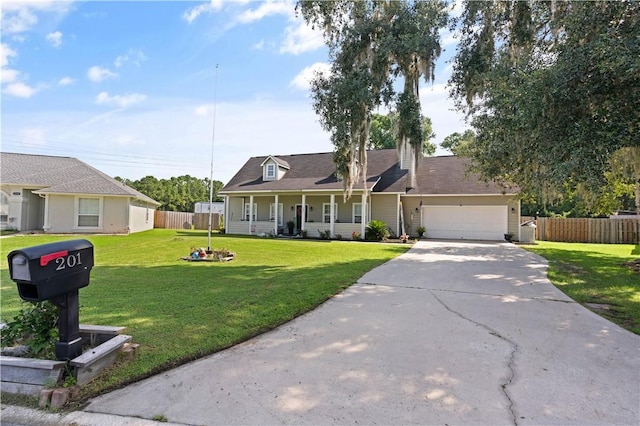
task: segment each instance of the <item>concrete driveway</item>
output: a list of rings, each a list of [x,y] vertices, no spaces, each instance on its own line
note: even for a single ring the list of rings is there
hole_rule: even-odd
[[[547,281],[545,260],[510,243],[419,241],[409,252],[365,274],[358,283],[313,311],[277,329],[222,352],[94,399],[83,413],[100,413],[149,419],[162,414],[171,423],[202,424],[550,424],[640,424],[640,337],[624,330],[571,301]]]

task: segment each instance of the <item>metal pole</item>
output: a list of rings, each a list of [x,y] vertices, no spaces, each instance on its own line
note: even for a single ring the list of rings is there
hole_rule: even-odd
[[[217,84],[218,68],[218,64],[216,64],[215,69],[214,92],[213,122],[211,150],[210,178],[209,207],[208,230],[208,252],[211,252],[211,243],[212,221],[212,210],[213,188],[213,170],[214,152],[215,130],[216,117],[217,95]]]

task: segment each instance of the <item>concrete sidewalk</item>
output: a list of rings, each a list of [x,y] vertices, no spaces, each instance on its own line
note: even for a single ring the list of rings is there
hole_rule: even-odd
[[[545,260],[508,243],[440,241],[420,241],[407,253],[367,273],[357,283],[317,309],[277,329],[229,349],[92,400],[82,415],[126,416],[121,423],[164,416],[169,422],[198,425],[229,424],[594,424],[640,424],[640,337],[604,320],[566,297],[547,281]]]

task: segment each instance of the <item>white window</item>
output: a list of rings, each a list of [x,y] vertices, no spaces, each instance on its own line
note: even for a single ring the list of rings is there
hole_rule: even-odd
[[[282,226],[283,224],[283,204],[279,202],[277,207],[278,213],[278,225]],[[269,212],[270,221],[274,221],[275,217],[275,203],[271,203],[270,206],[270,214]]]
[[[353,203],[352,208],[352,223],[362,223],[362,203]]]
[[[4,192],[0,192],[0,225],[6,225],[8,221],[9,209],[9,200],[7,196]]]
[[[331,221],[331,204],[329,203],[323,203],[323,223],[330,223]],[[337,219],[338,215],[338,207],[337,203],[335,204],[334,205],[334,212],[333,218],[334,216],[334,223]]]
[[[101,222],[102,198],[78,198],[77,200],[77,221],[76,223],[77,227],[91,227],[96,228],[101,226]]]
[[[250,208],[251,204],[249,203],[245,203],[244,208],[244,220],[249,222],[250,218]],[[257,212],[257,203],[253,203],[253,212],[252,220],[256,222]]]
[[[269,179],[274,179],[276,176],[276,171],[275,164],[271,163],[266,165],[266,178]]]

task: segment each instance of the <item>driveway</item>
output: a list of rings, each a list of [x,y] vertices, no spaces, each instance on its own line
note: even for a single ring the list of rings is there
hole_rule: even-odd
[[[173,423],[200,424],[562,424],[640,424],[640,337],[624,330],[575,303],[547,281],[545,260],[510,243],[419,241],[409,252],[367,273],[357,283],[317,309],[277,329],[229,349],[92,400],[84,411],[147,418],[161,415]]]

